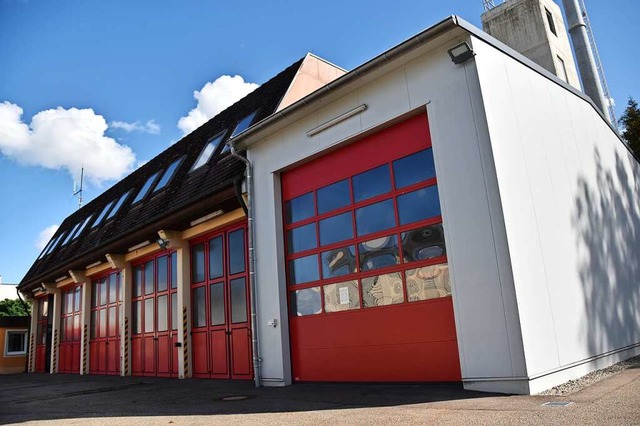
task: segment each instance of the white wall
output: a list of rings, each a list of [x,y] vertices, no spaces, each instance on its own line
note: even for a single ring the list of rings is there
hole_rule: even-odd
[[[613,132],[588,102],[475,37],[473,43],[489,130],[506,229],[522,331],[527,374],[531,380],[530,391],[534,393],[634,353],[635,349],[593,362],[593,357],[623,349],[640,342],[640,168]]]
[[[377,71],[375,77],[334,93],[332,102],[309,107],[299,120],[249,148],[249,158],[254,163],[256,244],[257,248],[258,324],[264,383],[276,385],[291,383],[280,189],[279,171],[343,142],[347,143],[362,133],[388,123],[401,115],[417,109],[428,109],[451,272],[455,316],[463,378],[520,377],[525,374],[524,360],[504,228],[479,84],[473,60],[462,66],[454,66],[446,51],[461,40],[460,35],[448,34],[447,38],[433,41],[420,52],[412,52],[412,60],[390,65]],[[308,139],[307,131],[363,103],[367,104],[368,110]],[[274,318],[280,320],[277,328],[267,327],[267,321]]]

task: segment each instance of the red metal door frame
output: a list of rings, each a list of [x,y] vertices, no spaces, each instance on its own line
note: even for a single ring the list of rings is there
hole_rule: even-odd
[[[121,300],[120,289],[120,271],[111,269],[93,278],[92,284],[90,351],[90,364],[89,369],[91,374],[119,375],[120,369],[120,329],[119,325]]]
[[[43,372],[47,371],[46,362],[46,341],[48,317],[50,307],[48,305],[48,295],[37,297],[34,303],[37,303],[37,322],[35,348],[35,366],[34,370],[37,372]]]

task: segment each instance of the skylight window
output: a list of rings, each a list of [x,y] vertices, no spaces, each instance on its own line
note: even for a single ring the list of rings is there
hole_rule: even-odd
[[[53,249],[54,249],[65,234],[64,232],[60,234],[50,246],[44,254],[45,255],[46,255],[53,251]]]
[[[81,223],[82,222],[79,222],[73,227],[72,231],[68,233],[67,237],[64,241],[62,245],[63,246],[67,244],[78,229],[80,227]]]
[[[150,189],[152,185],[156,179],[159,173],[160,172],[157,172],[150,177],[148,179],[142,187],[138,194],[135,198],[133,202],[133,204],[137,203],[138,202],[144,198]]]
[[[38,260],[43,257],[46,253],[48,253],[50,247],[53,243],[55,240],[56,239],[52,237],[49,242],[43,250],[38,258]]]
[[[87,224],[93,216],[91,214],[90,216],[86,218],[82,224],[78,229],[76,233],[73,235],[72,240],[72,241],[76,239],[82,232],[86,226]]]
[[[225,130],[212,138],[206,145],[191,169],[193,171],[199,168],[208,163],[213,154],[223,139],[226,132]]]
[[[114,201],[110,201],[104,208],[92,226],[92,229],[96,227],[101,223],[105,216],[107,214],[111,207],[114,203]]]
[[[166,170],[159,181],[155,188],[153,192],[156,192],[165,187],[175,173],[183,158],[174,161]]]
[[[254,113],[249,114],[238,123],[231,136],[232,138],[234,137],[248,128],[251,124],[256,114],[256,112],[252,112]]]
[[[131,191],[128,191],[120,197],[114,207],[111,211],[107,217],[107,220],[113,217],[119,210],[128,196],[130,192]]]

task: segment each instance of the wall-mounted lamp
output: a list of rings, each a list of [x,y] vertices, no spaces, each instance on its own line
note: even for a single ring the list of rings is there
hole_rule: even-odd
[[[158,238],[156,241],[160,248],[160,249],[165,250],[167,247],[169,242],[166,240],[162,238]]]
[[[460,64],[475,56],[475,54],[466,41],[459,44],[448,50],[448,52],[454,64]]]

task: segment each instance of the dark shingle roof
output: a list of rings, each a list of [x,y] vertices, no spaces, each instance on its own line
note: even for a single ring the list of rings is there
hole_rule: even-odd
[[[255,111],[254,124],[273,114],[290,85],[303,60],[301,59],[173,145],[64,220],[51,241],[74,228],[76,224],[92,216],[78,237],[61,246],[67,235],[63,237],[52,252],[38,258],[26,274],[18,287],[22,290],[45,281],[51,281],[71,269],[83,268],[97,259],[104,260],[103,255],[108,251],[113,253],[126,252],[126,248],[145,240],[160,228],[148,229],[154,225],[179,227],[216,206],[224,205],[230,208],[239,207],[232,187],[244,174],[244,163],[227,153],[221,152],[225,142],[239,121]],[[132,206],[132,201],[148,178],[159,171],[163,172],[174,160],[184,158],[170,182],[160,192],[148,194],[142,201]],[[218,147],[208,164],[190,173],[191,167],[209,140],[222,131],[226,131],[225,139]],[[104,219],[100,225],[92,228],[93,223],[106,205],[122,196],[126,191],[132,191],[118,212],[108,221]]]

